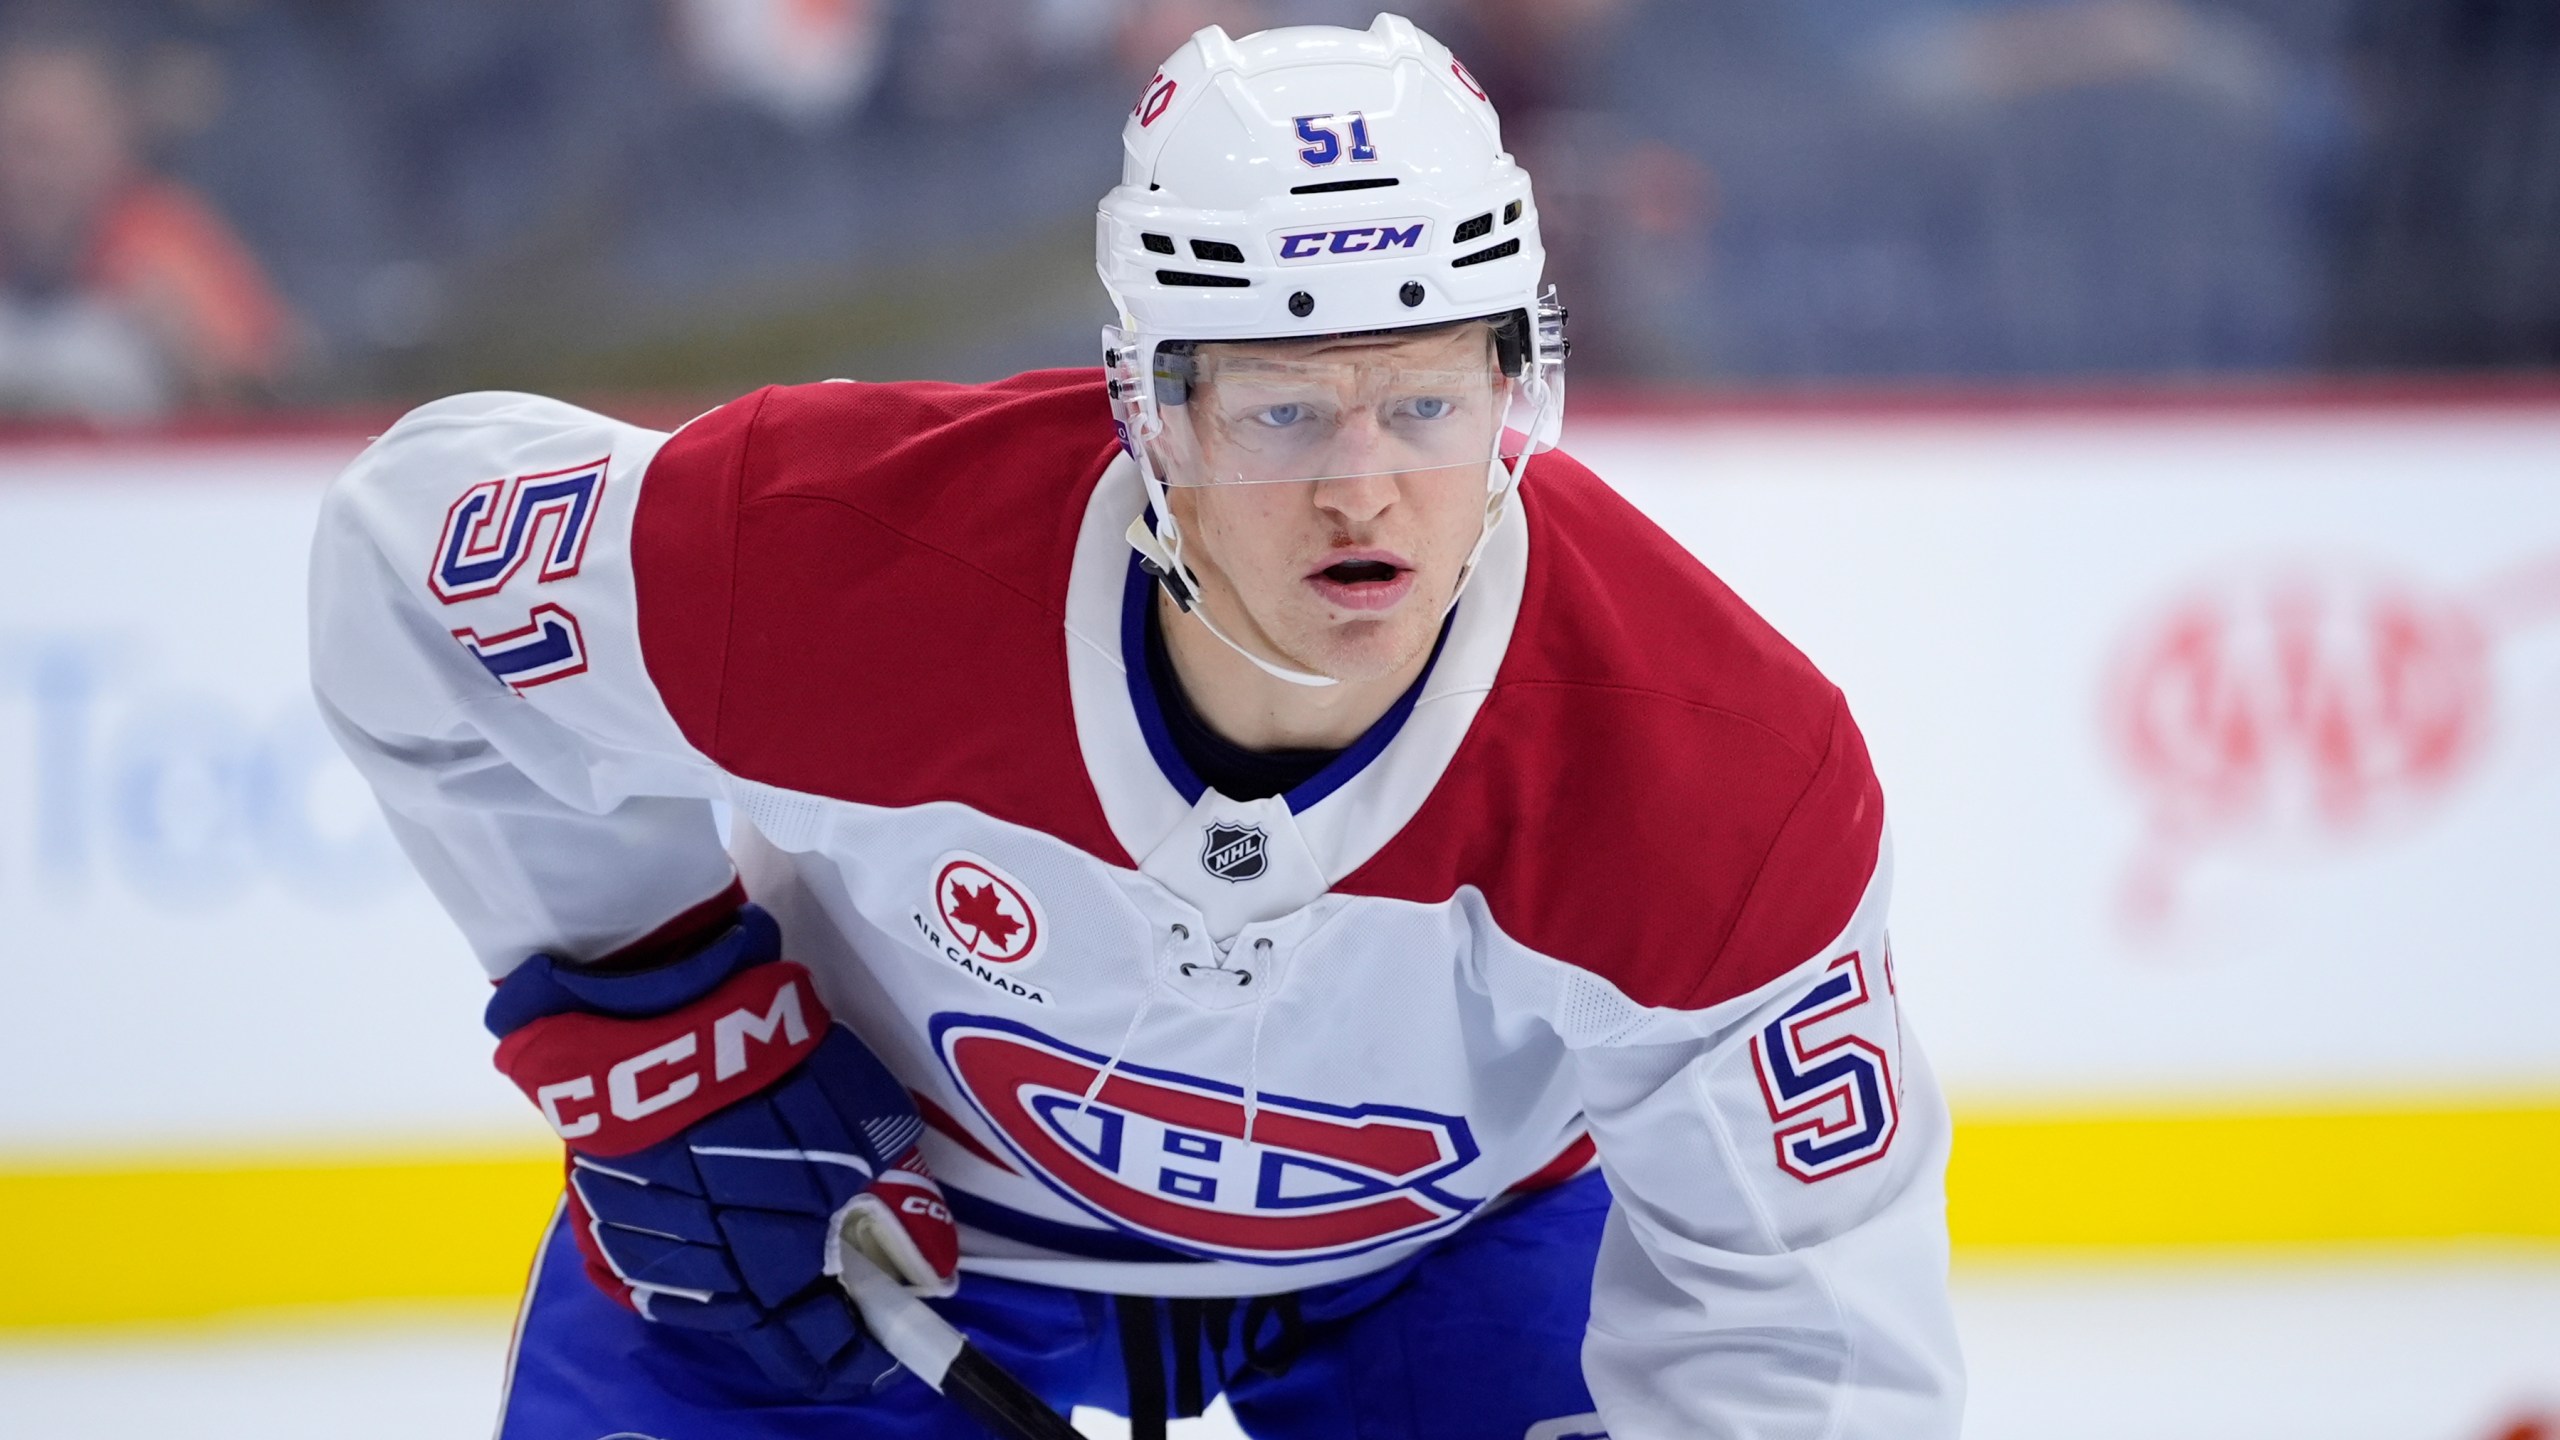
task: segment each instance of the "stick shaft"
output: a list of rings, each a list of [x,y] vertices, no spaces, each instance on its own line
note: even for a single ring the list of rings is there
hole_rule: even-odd
[[[1083,1440],[1080,1433],[1026,1385],[973,1347],[965,1346],[946,1371],[942,1393],[1005,1440]]]
[[[955,1328],[879,1268],[856,1246],[845,1245],[840,1280],[872,1334],[895,1358],[1003,1440],[1083,1440],[1079,1432],[1027,1386],[973,1346]]]

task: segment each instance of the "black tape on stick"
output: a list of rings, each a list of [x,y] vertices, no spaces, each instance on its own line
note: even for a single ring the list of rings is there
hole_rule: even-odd
[[[947,1368],[940,1391],[997,1435],[1012,1440],[1082,1440],[1081,1433],[1016,1378],[974,1348],[966,1346]]]

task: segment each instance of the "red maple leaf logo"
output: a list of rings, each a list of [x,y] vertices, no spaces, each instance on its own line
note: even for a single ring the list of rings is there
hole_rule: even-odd
[[[1022,928],[1022,923],[1004,913],[999,892],[994,882],[975,888],[955,880],[952,886],[952,898],[946,908],[947,917],[953,925],[974,931],[973,950],[984,944],[1000,952],[1008,946],[1013,935]]]

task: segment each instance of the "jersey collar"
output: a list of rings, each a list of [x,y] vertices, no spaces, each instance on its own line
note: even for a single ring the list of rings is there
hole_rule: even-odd
[[[1147,659],[1147,624],[1157,582],[1134,553],[1130,556],[1120,619],[1121,657],[1129,688],[1133,713],[1154,759],[1168,782],[1195,807],[1208,789],[1174,742],[1165,715],[1169,698],[1157,691]],[[1293,814],[1301,813],[1336,791],[1382,753],[1410,716],[1425,689],[1455,617],[1454,612],[1443,624],[1426,667],[1380,718],[1320,770],[1280,796]]]

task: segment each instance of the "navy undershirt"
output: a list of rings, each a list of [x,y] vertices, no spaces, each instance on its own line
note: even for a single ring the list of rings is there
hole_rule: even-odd
[[[1342,749],[1257,751],[1240,746],[1217,733],[1197,711],[1178,680],[1163,633],[1160,610],[1149,586],[1145,618],[1146,664],[1151,687],[1159,700],[1165,727],[1175,748],[1201,782],[1231,799],[1247,801],[1282,795],[1310,779],[1343,753]]]

